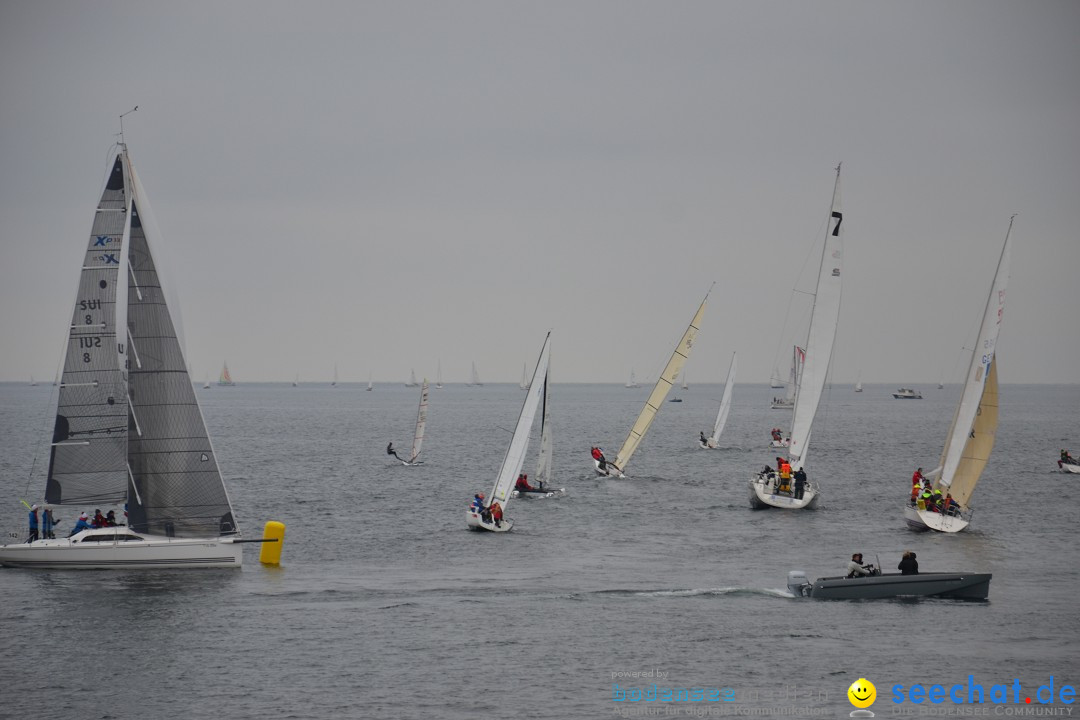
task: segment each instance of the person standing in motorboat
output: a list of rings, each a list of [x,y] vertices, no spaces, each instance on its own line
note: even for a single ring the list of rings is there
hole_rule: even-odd
[[[918,564],[915,553],[907,549],[903,554],[901,561],[898,565],[898,569],[900,570],[902,575],[918,575]]]
[[[875,574],[873,564],[863,564],[863,555],[860,553],[854,553],[847,567],[847,578],[870,576]]]

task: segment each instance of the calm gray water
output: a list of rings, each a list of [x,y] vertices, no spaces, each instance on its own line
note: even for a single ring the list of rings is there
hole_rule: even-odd
[[[410,446],[419,390],[397,387],[265,385],[198,390],[239,523],[247,537],[259,537],[268,519],[287,524],[282,567],[262,567],[256,545],[246,547],[243,569],[125,572],[0,570],[2,714],[12,717],[199,717],[592,718],[662,706],[613,702],[613,685],[730,688],[731,703],[671,703],[667,714],[762,712],[848,716],[847,687],[862,676],[878,686],[877,716],[894,715],[891,686],[1012,683],[1017,678],[1028,697],[1053,677],[1056,687],[1080,684],[1080,573],[1075,535],[1080,478],[1055,472],[1061,446],[1080,454],[1080,386],[1003,386],[997,446],[974,498],[977,509],[970,532],[952,536],[911,533],[900,518],[914,467],[936,465],[959,390],[923,388],[924,401],[893,401],[884,385],[828,390],[814,430],[809,471],[825,491],[819,509],[804,512],[750,511],[745,483],[749,472],[770,461],[768,429],[789,423],[789,413],[767,409],[772,389],[739,385],[720,451],[697,450],[697,432],[710,428],[723,386],[698,385],[676,393],[684,403],[666,403],[622,481],[593,478],[588,448],[599,443],[612,458],[649,391],[612,385],[560,385],[552,390],[556,474],[569,495],[559,499],[514,501],[508,509],[516,530],[504,536],[467,532],[463,512],[474,492],[490,490],[524,395],[513,385],[432,389],[424,465],[410,469],[388,461],[384,445]],[[837,574],[857,550],[893,569],[903,549],[915,550],[923,570],[991,571],[994,575],[987,603],[934,600],[827,602],[790,598],[784,589],[788,569],[804,569],[810,577]],[[27,515],[18,498],[40,499],[42,466],[30,466],[51,430],[50,387],[0,386],[0,525],[21,529]],[[658,678],[616,676],[612,673],[660,671]]]

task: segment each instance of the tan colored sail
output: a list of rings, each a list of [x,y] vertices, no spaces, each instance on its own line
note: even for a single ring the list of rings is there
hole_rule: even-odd
[[[961,459],[948,490],[962,507],[966,507],[977,483],[986,465],[995,441],[999,413],[998,398],[997,362],[996,358],[991,364],[971,433],[965,445]]]
[[[687,360],[700,325],[709,294],[703,300],[681,340],[660,376],[629,434],[619,451],[613,465],[622,473],[654,419],[656,414],[663,403],[672,385],[676,383],[679,375]]]

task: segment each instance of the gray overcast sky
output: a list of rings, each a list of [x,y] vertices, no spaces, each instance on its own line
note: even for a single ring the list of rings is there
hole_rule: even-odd
[[[732,351],[739,351],[740,382],[765,382],[775,362],[786,375],[791,343],[802,333],[803,300],[791,301],[793,287],[810,290],[837,162],[844,161],[845,289],[832,379],[915,385],[960,378],[960,348],[972,345],[1010,215],[1017,211],[1009,295],[999,348],[1001,382],[1076,382],[1080,343],[1080,3],[1072,2],[13,2],[0,1],[0,188],[2,380],[50,379],[58,364],[82,258],[120,112],[140,106],[125,122],[126,139],[166,241],[182,304],[190,363],[197,378],[216,374],[225,358],[238,381],[329,378],[336,363],[344,381],[405,381],[410,369],[433,378],[440,358],[445,382],[463,382],[474,359],[485,382],[517,380],[551,328],[555,381],[624,382],[633,366],[641,378],[662,367],[712,280],[717,282],[688,370],[689,382],[722,382]]]

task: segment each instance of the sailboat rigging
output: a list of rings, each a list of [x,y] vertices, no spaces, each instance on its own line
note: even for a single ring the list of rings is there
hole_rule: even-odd
[[[597,475],[604,476],[624,477],[625,468],[651,425],[671,388],[677,381],[680,372],[684,366],[697,335],[709,295],[707,293],[662,372],[619,451],[614,461],[601,460],[594,455],[593,460]]]

